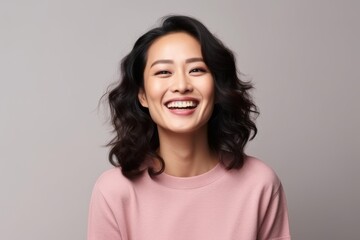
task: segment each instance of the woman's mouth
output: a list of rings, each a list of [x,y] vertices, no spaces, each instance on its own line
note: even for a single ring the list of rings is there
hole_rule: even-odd
[[[165,104],[167,108],[172,109],[192,109],[197,107],[198,103],[197,101],[192,100],[188,100],[182,101],[179,100],[175,101],[171,101]]]

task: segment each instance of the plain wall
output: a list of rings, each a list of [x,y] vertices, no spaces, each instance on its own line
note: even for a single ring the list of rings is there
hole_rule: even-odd
[[[170,13],[185,14],[198,18],[230,48],[236,53],[239,70],[252,79],[256,88],[254,95],[261,112],[258,122],[259,134],[249,145],[247,152],[260,158],[274,168],[282,180],[287,195],[292,235],[294,240],[359,240],[360,206],[360,163],[359,118],[360,88],[360,26],[359,1],[304,0],[300,1],[231,1],[227,0],[217,1],[143,1],[17,0],[0,0],[0,111],[0,238],[6,240],[19,239],[43,240],[86,239],[88,205],[93,184],[102,171],[111,167],[107,160],[108,149],[102,146],[111,138],[111,129],[106,120],[108,116],[106,107],[98,109],[98,102],[108,85],[119,78],[119,62],[140,35],[155,25],[160,17]]]

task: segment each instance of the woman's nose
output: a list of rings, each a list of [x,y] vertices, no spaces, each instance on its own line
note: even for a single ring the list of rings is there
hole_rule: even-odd
[[[173,92],[177,92],[182,93],[191,92],[193,89],[192,85],[190,80],[186,74],[182,73],[178,73],[173,76],[173,80],[171,88],[172,93]]]

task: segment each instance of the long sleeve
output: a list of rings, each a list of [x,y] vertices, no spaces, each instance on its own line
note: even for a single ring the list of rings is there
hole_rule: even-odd
[[[95,184],[92,194],[89,210],[88,223],[88,240],[120,240],[122,239],[116,219],[112,210],[101,191],[98,184]]]
[[[289,226],[288,221],[288,215],[286,201],[284,192],[281,183],[278,189],[271,198],[266,209],[265,215],[261,225],[260,230],[258,234],[258,240],[290,240]]]

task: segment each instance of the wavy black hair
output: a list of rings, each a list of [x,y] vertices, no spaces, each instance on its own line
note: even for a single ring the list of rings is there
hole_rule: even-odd
[[[146,169],[153,175],[162,173],[165,168],[165,162],[156,152],[159,146],[157,127],[151,118],[147,108],[142,107],[138,99],[138,92],[144,85],[143,75],[147,59],[147,52],[152,43],[161,36],[176,32],[185,32],[196,38],[201,46],[201,50],[204,61],[212,75],[215,83],[215,91],[216,101],[212,115],[208,123],[208,143],[211,149],[219,154],[220,160],[228,169],[241,168],[245,158],[244,148],[248,141],[254,138],[257,133],[257,128],[254,121],[259,112],[251,97],[249,90],[253,88],[252,83],[243,81],[239,78],[233,53],[200,22],[192,17],[184,16],[168,16],[162,19],[161,25],[148,31],[136,41],[130,53],[121,60],[121,76],[120,83],[108,91],[107,95],[110,107],[112,124],[116,135],[107,145],[111,148],[109,154],[109,160],[112,165],[120,167],[124,177],[131,178],[137,176]],[[146,159],[159,159],[162,167],[156,172],[150,165],[146,164]],[[229,161],[224,161],[224,154],[231,156]]]

